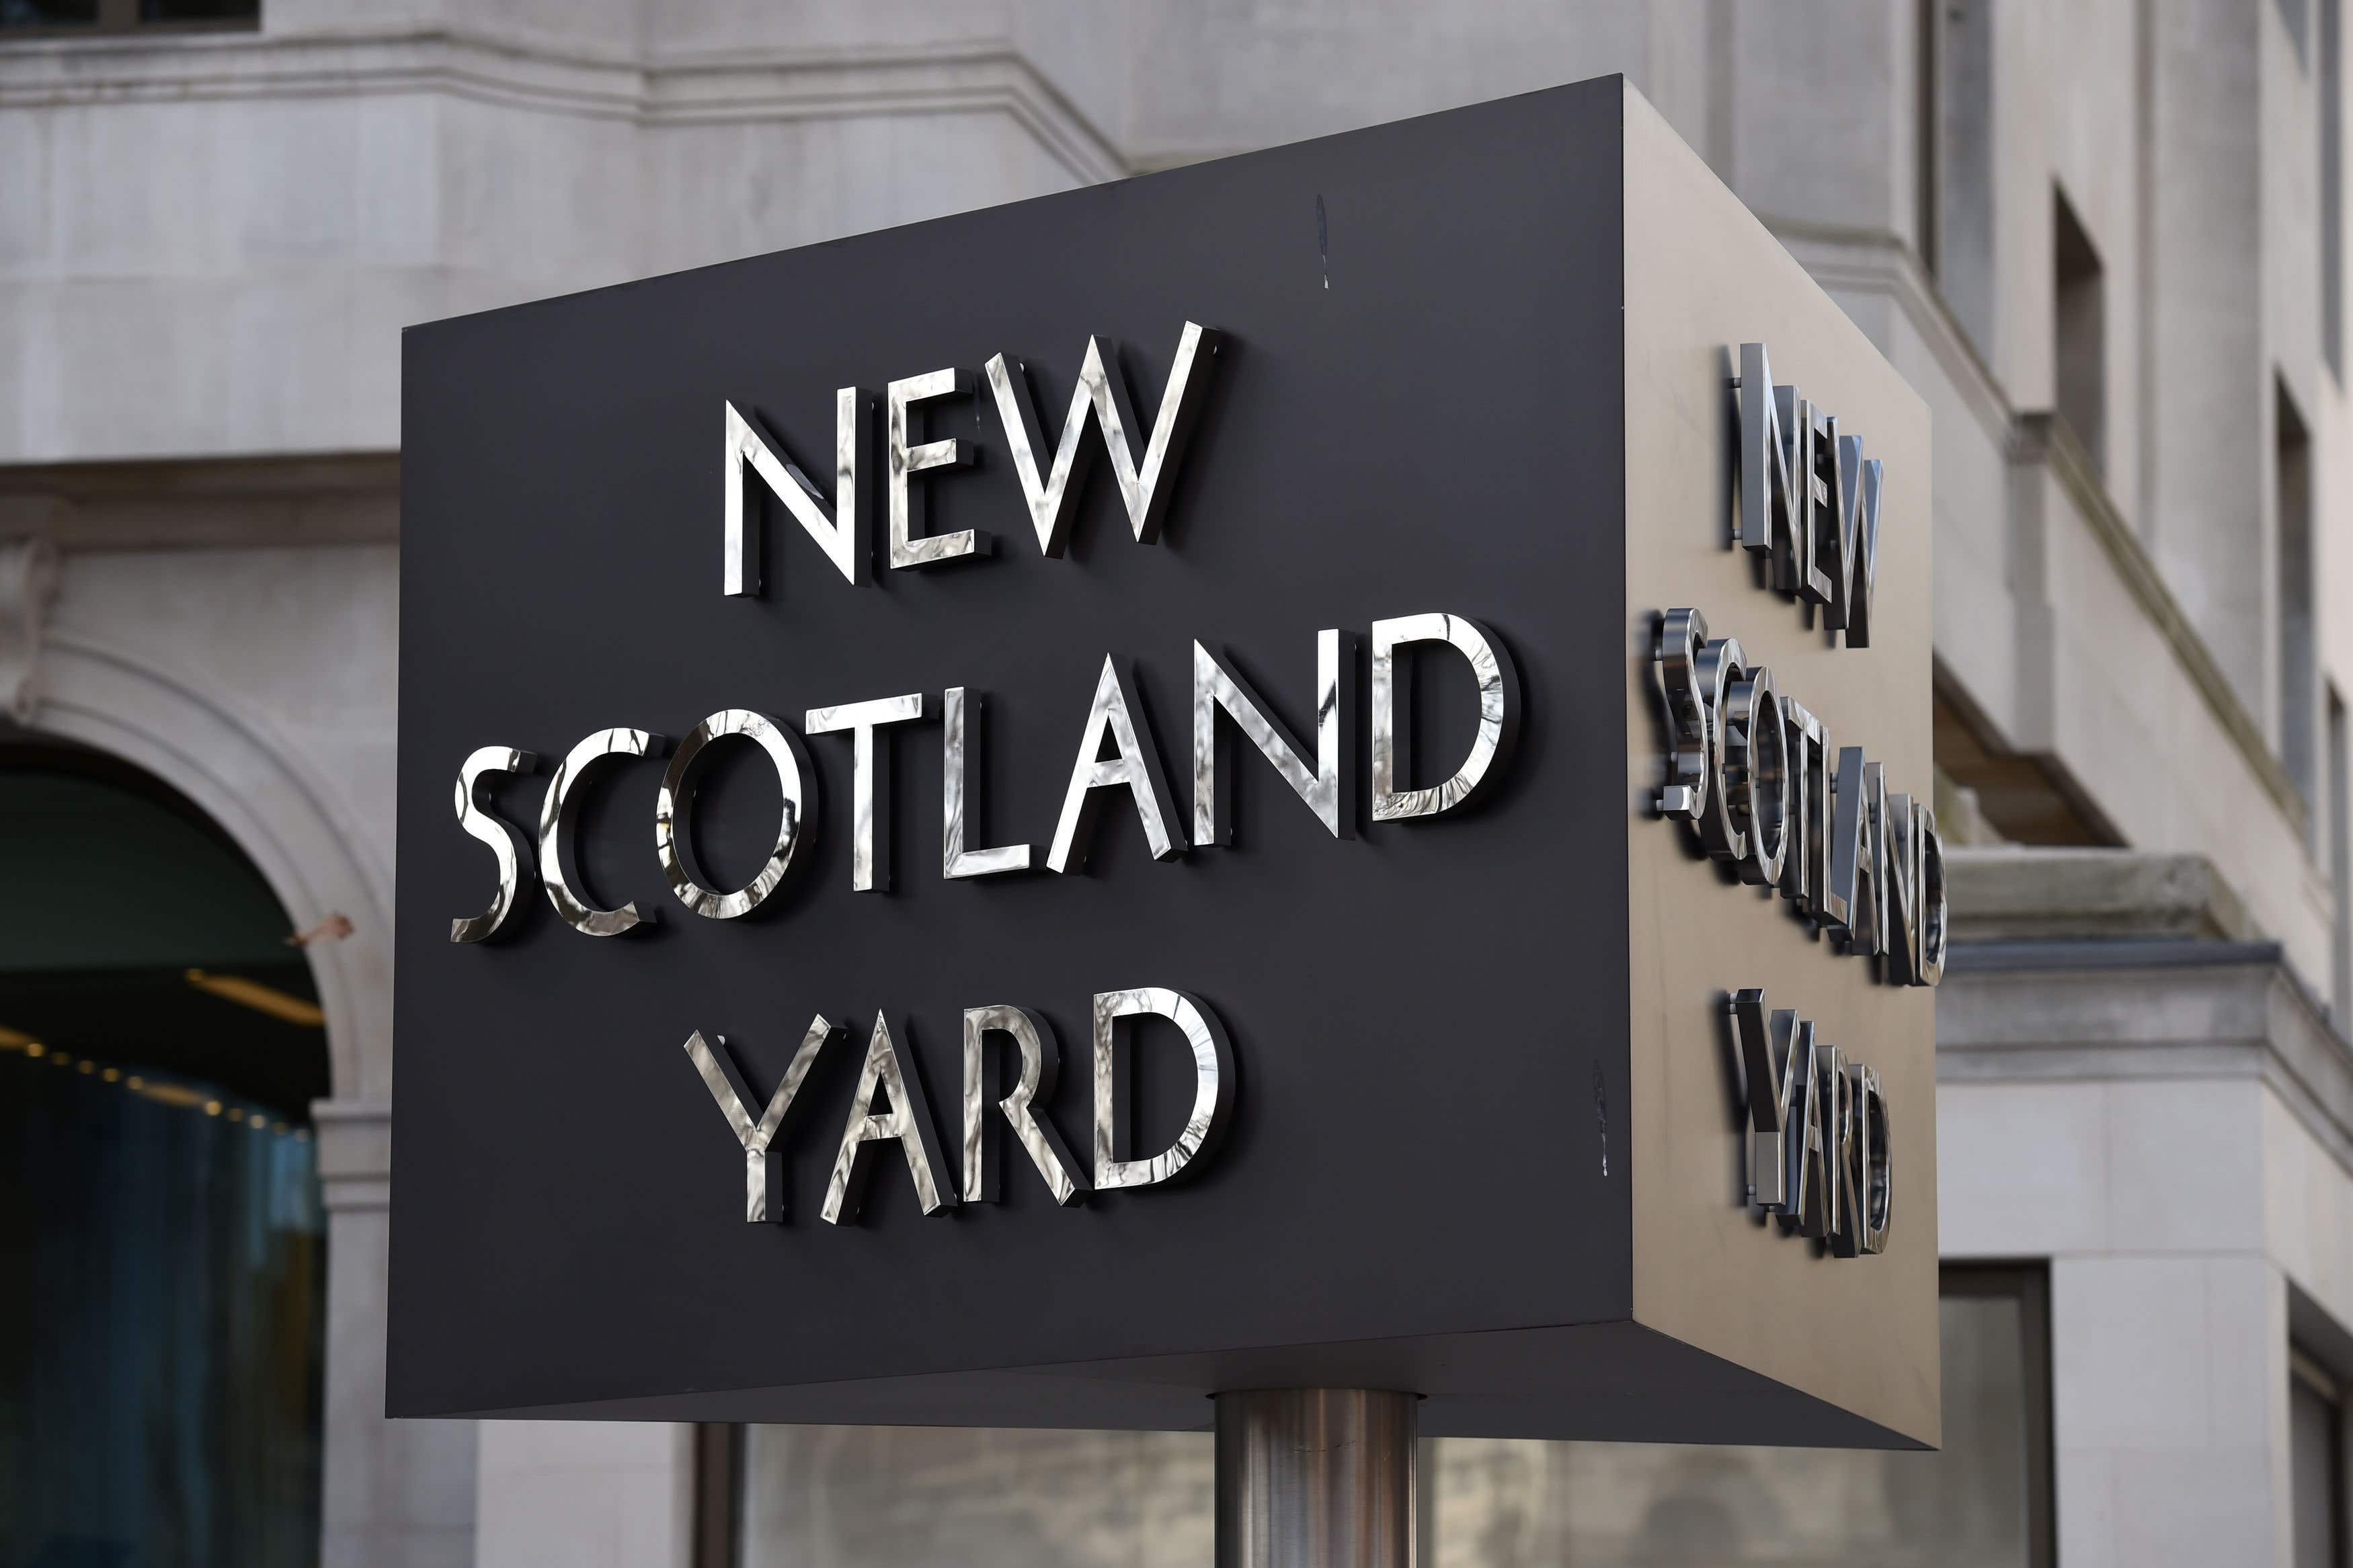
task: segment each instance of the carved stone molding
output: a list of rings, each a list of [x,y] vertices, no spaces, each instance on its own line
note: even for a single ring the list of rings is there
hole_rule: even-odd
[[[35,537],[0,541],[0,703],[16,722],[29,724],[39,703],[39,661],[47,612],[57,594],[58,573],[57,551],[47,539]]]

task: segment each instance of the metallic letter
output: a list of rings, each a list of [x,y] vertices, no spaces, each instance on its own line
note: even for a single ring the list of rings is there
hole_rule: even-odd
[[[1805,911],[1834,929],[1843,930],[1850,911],[1850,901],[1836,889],[1834,877],[1835,800],[1839,752],[1817,720],[1812,738],[1812,759],[1807,785],[1809,896],[1801,905]]]
[[[1884,1254],[1892,1211],[1892,1157],[1889,1142],[1891,1125],[1879,1076],[1870,1068],[1855,1068],[1855,1110],[1859,1130],[1859,1162],[1862,1175],[1857,1226],[1859,1250],[1865,1255]]]
[[[1915,816],[1921,853],[1919,890],[1920,963],[1914,983],[1932,987],[1940,982],[1948,940],[1947,909],[1943,844],[1932,809],[1915,803]]]
[[[1921,845],[1913,798],[1897,793],[1885,797],[1883,821],[1888,923],[1883,979],[1888,984],[1918,984],[1919,981],[1922,930],[1919,916]]]
[[[730,709],[717,711],[701,721],[681,744],[666,770],[658,796],[656,814],[656,851],[674,895],[694,913],[718,920],[737,918],[755,910],[782,883],[800,840],[815,821],[817,792],[814,771],[804,767],[797,740],[786,729],[755,711]],[[744,889],[722,894],[702,886],[691,868],[691,832],[687,820],[688,780],[706,744],[728,736],[741,736],[755,742],[768,756],[777,774],[783,799],[777,837],[767,861]]]
[[[908,438],[910,405],[917,402],[954,395],[970,395],[975,388],[971,375],[953,368],[890,383],[886,392],[888,463],[889,563],[892,569],[927,565],[964,556],[988,552],[988,537],[971,529],[936,537],[922,537],[922,495],[911,492],[910,480],[915,473],[936,468],[966,466],[971,460],[970,451],[959,438],[910,445]]]
[[[1830,916],[1852,953],[1876,954],[1884,952],[1886,941],[1884,836],[1881,829],[1885,797],[1882,764],[1866,763],[1861,748],[1849,746],[1839,751],[1830,863],[1829,898],[1845,906],[1843,920]]]
[[[1230,806],[1223,756],[1217,745],[1217,710],[1220,708],[1336,839],[1353,837],[1354,814],[1349,787],[1353,778],[1345,743],[1346,715],[1354,710],[1351,678],[1354,668],[1352,640],[1335,628],[1317,634],[1316,759],[1312,768],[1288,730],[1268,713],[1264,703],[1243,678],[1229,671],[1197,639],[1195,643],[1192,713],[1194,786],[1193,841],[1197,846],[1230,843]]]
[[[911,1058],[903,1066],[883,1015],[878,1014],[823,1203],[821,1217],[832,1225],[857,1218],[875,1143],[893,1140],[900,1144],[923,1214],[930,1215],[955,1202],[954,1191],[942,1181],[946,1168],[921,1081],[920,1062]],[[887,1096],[888,1108],[879,1115],[871,1110],[878,1088]]]
[[[1816,1238],[1824,1236],[1827,1215],[1832,1201],[1826,1168],[1824,1108],[1821,1103],[1820,1064],[1824,1047],[1820,1045],[1814,1022],[1798,1019],[1791,1035],[1788,1069],[1794,1075],[1803,1104],[1791,1106],[1789,1114],[1795,1118],[1786,1149],[1787,1184],[1780,1215],[1784,1228]]]
[[[824,1044],[840,1031],[820,1015],[815,1018],[756,1124],[746,1108],[756,1101],[732,1055],[715,1053],[698,1030],[685,1041],[686,1051],[742,1144],[746,1158],[746,1222],[784,1221],[781,1166],[772,1166],[769,1155],[781,1124]],[[726,1051],[724,1037],[714,1037],[722,1053]]]
[[[1726,689],[1724,731],[1727,741],[1725,774],[1736,786],[1726,791],[1734,812],[1742,824],[1747,850],[1736,868],[1743,880],[1756,885],[1778,886],[1788,844],[1788,784],[1789,770],[1783,719],[1770,670],[1761,667],[1746,672]]]
[[[1000,1186],[998,1171],[989,1157],[985,1039],[992,1032],[1008,1037],[1018,1049],[1019,1069],[1016,1086],[1000,1099],[997,1106],[1059,1205],[1070,1205],[1085,1194],[1084,1177],[1053,1126],[1039,1117],[1036,1101],[1052,1095],[1059,1074],[1060,1050],[1050,1025],[1042,1016],[1018,1006],[997,1005],[965,1009],[963,1039],[963,1161],[965,1202],[997,1202]]]
[[[462,763],[455,791],[456,814],[462,830],[489,847],[496,858],[497,882],[491,904],[483,914],[451,921],[450,940],[454,942],[477,942],[501,933],[514,917],[529,850],[528,840],[521,830],[490,812],[480,790],[490,774],[532,772],[537,758],[530,752],[501,747],[483,747],[470,753]]]
[[[1829,504],[1828,489],[1818,471],[1818,443],[1824,438],[1817,410],[1790,386],[1774,386],[1765,344],[1746,342],[1740,347],[1739,543],[1767,557],[1775,587],[1816,604],[1827,603],[1832,587],[1815,567],[1813,545],[1816,509]]]
[[[1831,1255],[1847,1258],[1860,1255],[1863,1218],[1857,1194],[1868,1178],[1857,1166],[1860,1117],[1855,1097],[1854,1075],[1862,1069],[1843,1065],[1840,1054],[1833,1049],[1825,1053],[1826,1091],[1831,1110],[1827,1167],[1831,1199],[1826,1238]]]
[[[1769,1211],[1788,1212],[1794,1208],[1788,1158],[1792,1114],[1799,1108],[1804,1058],[1811,1046],[1811,1025],[1799,1026],[1794,1010],[1774,1010],[1767,1023],[1763,989],[1749,987],[1735,994],[1730,1006],[1744,1067],[1750,1115],[1749,1192],[1752,1203]],[[1804,1171],[1800,1169],[1798,1194],[1801,1196]]]
[[[1697,609],[1677,607],[1663,616],[1654,654],[1670,722],[1671,748],[1665,780],[1657,800],[1661,816],[1688,821],[1696,826],[1707,804],[1716,747],[1715,709],[1698,683],[1697,665],[1700,652],[1708,641],[1706,621]]]
[[[803,726],[811,734],[850,731],[853,737],[853,818],[852,887],[854,890],[888,890],[891,881],[890,857],[891,775],[889,745],[878,742],[875,731],[879,726],[921,719],[924,703],[920,693],[809,710]]]
[[[1854,648],[1870,647],[1882,490],[1882,465],[1878,459],[1863,459],[1861,439],[1842,437],[1839,443],[1841,507],[1835,527],[1835,559],[1831,574],[1832,595],[1824,618],[1829,628],[1844,630],[1846,647]]]
[[[987,362],[986,372],[1041,550],[1049,557],[1060,558],[1068,541],[1067,502],[1082,485],[1091,451],[1082,441],[1090,409],[1100,426],[1124,503],[1138,542],[1157,542],[1170,489],[1164,481],[1177,464],[1199,408],[1210,369],[1200,353],[1206,345],[1213,357],[1220,334],[1189,321],[1184,324],[1160,407],[1139,467],[1128,434],[1140,427],[1117,366],[1117,342],[1091,336],[1073,397],[1046,477],[1040,479],[1039,458],[1046,445],[1033,411],[1024,372],[998,353]]]
[[[983,698],[952,687],[944,692],[943,876],[955,879],[1024,870],[1030,866],[1030,847],[1028,843],[966,850],[966,833],[980,833],[979,786],[972,775],[981,769]],[[972,730],[967,736],[967,707],[971,710]]]
[[[1199,1000],[1175,990],[1155,987],[1101,993],[1092,1001],[1095,1191],[1156,1184],[1176,1177],[1194,1158],[1213,1149],[1230,1116],[1234,1097],[1231,1050],[1221,1024]],[[1131,1129],[1128,1074],[1122,1071],[1120,1019],[1153,1015],[1173,1020],[1184,1033],[1196,1064],[1196,1098],[1186,1126],[1171,1148],[1148,1160],[1122,1161],[1116,1157],[1120,1132]]]
[[[1732,768],[1727,732],[1730,687],[1746,674],[1745,655],[1736,638],[1716,638],[1701,647],[1694,666],[1694,681],[1709,715],[1705,764],[1708,781],[1696,819],[1704,847],[1714,858],[1737,866],[1749,859],[1750,836],[1736,816],[1727,773]]]
[[[726,447],[723,495],[724,515],[723,595],[756,596],[761,592],[759,529],[756,511],[746,508],[743,467],[747,462],[853,586],[862,582],[866,551],[862,529],[867,509],[860,505],[860,451],[868,444],[869,400],[858,388],[847,386],[837,391],[837,468],[833,516],[828,517],[821,494],[799,468],[782,455],[731,402],[725,405]]]
[[[592,733],[575,746],[556,770],[543,800],[539,833],[539,870],[544,890],[559,916],[576,930],[593,936],[613,936],[655,920],[651,910],[641,915],[633,901],[613,910],[591,906],[585,888],[575,888],[564,873],[561,847],[575,819],[577,802],[575,787],[593,765],[612,757],[660,756],[670,744],[666,737],[642,731],[616,728]]]
[[[1148,727],[1139,727],[1130,677],[1115,658],[1107,656],[1095,690],[1048,860],[1050,869],[1063,874],[1084,865],[1100,800],[1096,791],[1121,786],[1130,791],[1154,859],[1167,859],[1186,847],[1170,828],[1176,816]],[[1106,736],[1115,744],[1116,758],[1101,759]]]
[[[1371,719],[1372,820],[1379,822],[1438,815],[1471,799],[1507,759],[1516,734],[1519,703],[1516,673],[1510,658],[1484,626],[1467,617],[1444,614],[1421,614],[1373,622],[1370,690]],[[1416,642],[1445,642],[1469,658],[1478,688],[1481,719],[1469,755],[1451,778],[1432,788],[1419,790],[1398,787],[1411,752],[1409,712],[1400,710],[1397,699],[1401,681],[1397,649]]]

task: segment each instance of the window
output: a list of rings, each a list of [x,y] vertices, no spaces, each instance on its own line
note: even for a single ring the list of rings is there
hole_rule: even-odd
[[[2058,416],[2076,440],[2095,476],[2105,477],[2105,385],[2104,272],[2096,248],[2063,194],[2053,189],[2054,281],[2053,341],[2054,404]]]
[[[2342,1390],[2337,1380],[2306,1355],[2292,1350],[2289,1402],[2293,1566],[2296,1568],[2347,1568]]]
[[[1918,252],[1947,306],[1980,353],[1990,358],[1993,327],[1993,229],[1991,162],[1991,0],[1919,0],[1916,22],[1916,227]]]
[[[2343,380],[2343,231],[2340,37],[2339,0],[2320,0],[2318,20],[2319,214],[2323,357],[2332,374]]]
[[[2332,1012],[2337,1032],[2353,1037],[2353,756],[2348,756],[2348,716],[2343,698],[2332,684],[2327,690],[2327,747],[2329,775],[2329,874],[2337,902],[2332,977]]]
[[[62,37],[147,30],[206,30],[219,28],[250,28],[259,25],[259,0],[0,0],[0,38],[25,36]]]
[[[1442,1568],[1518,1563],[1700,1568],[1755,1561],[1831,1568],[2046,1568],[2053,1562],[2046,1291],[2041,1268],[1948,1267],[1943,1273],[1944,1449],[1936,1454],[1451,1439],[1424,1441],[1420,1561]],[[737,1568],[817,1563],[834,1568],[1198,1568],[1212,1559],[1212,1449],[1208,1435],[757,1426],[742,1429],[740,1455],[723,1460],[720,1485],[733,1490]],[[697,1555],[698,1568],[731,1568],[726,1554]]]
[[[2317,828],[2319,746],[2313,595],[2311,442],[2308,427],[2283,384],[2275,382],[2275,507],[2279,681],[2279,752],[2282,763],[2308,809],[2308,823]],[[2311,844],[2316,853],[2321,846],[2315,833]]]
[[[2307,44],[2308,34],[2307,18],[2307,0],[2276,0],[2276,8],[2285,29],[2300,67],[2308,67]]]

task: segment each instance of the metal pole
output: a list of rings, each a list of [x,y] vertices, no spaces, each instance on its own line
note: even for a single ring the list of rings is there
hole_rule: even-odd
[[[1216,1568],[1413,1568],[1417,1531],[1416,1465],[1417,1395],[1400,1393],[1345,1389],[1237,1391],[1215,1395]]]

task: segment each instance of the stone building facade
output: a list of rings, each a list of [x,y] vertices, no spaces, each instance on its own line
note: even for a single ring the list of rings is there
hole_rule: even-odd
[[[1590,0],[1568,6],[1516,0],[261,0],[261,5],[0,0],[0,680],[20,742],[90,746],[160,778],[235,841],[302,932],[343,916],[349,931],[305,943],[331,1088],[312,1116],[325,1223],[322,1561],[338,1565],[984,1561],[1205,1561],[1206,1449],[1191,1438],[1019,1438],[386,1423],[380,1417],[390,1121],[399,331],[406,324],[832,237],[1612,71],[1630,77],[1922,392],[1935,420],[1938,811],[1955,845],[1956,958],[1940,995],[1939,1170],[1951,1365],[1982,1300],[2019,1322],[2017,1474],[1969,1483],[2003,1519],[1968,1558],[1919,1543],[1978,1539],[1951,1494],[1853,1465],[1436,1444],[1430,1547],[1440,1562],[2322,1563],[2343,1547],[2341,1381],[2353,1376],[2353,960],[2347,923],[2353,553],[2348,538],[2339,0]]]

